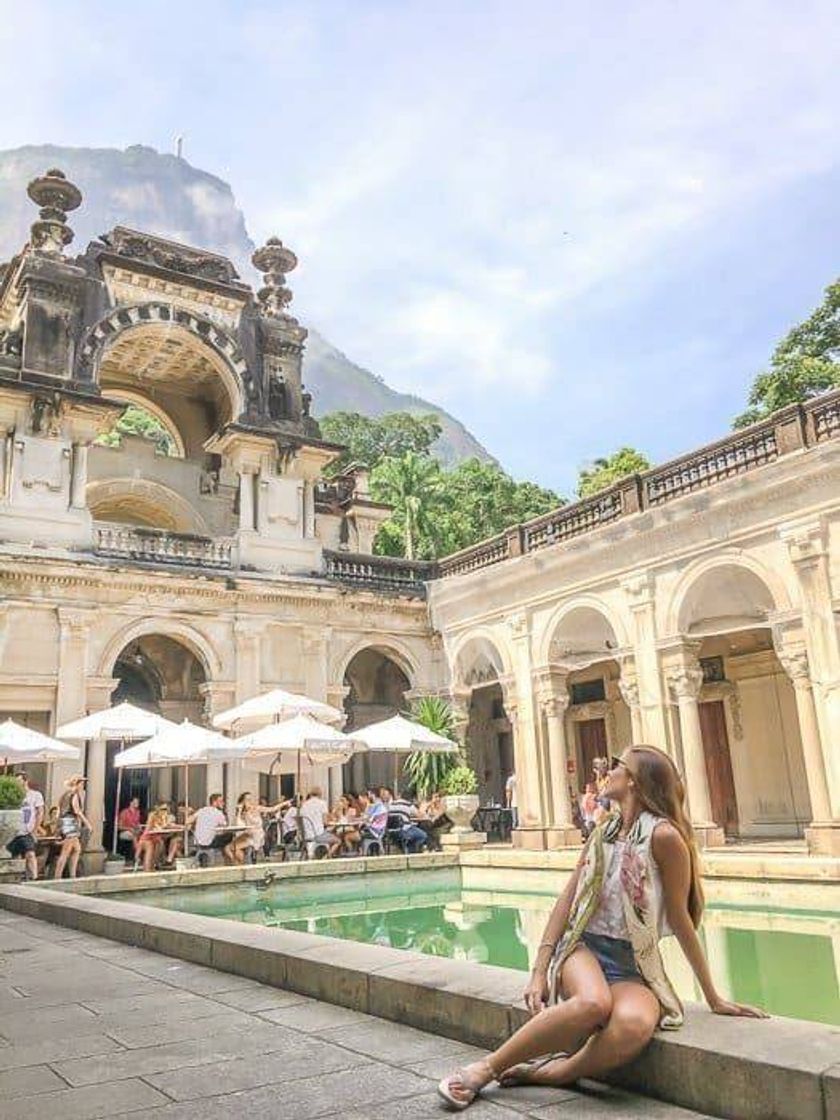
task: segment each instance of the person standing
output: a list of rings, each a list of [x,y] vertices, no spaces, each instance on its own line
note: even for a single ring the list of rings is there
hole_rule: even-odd
[[[511,772],[506,781],[505,786],[505,802],[506,806],[511,812],[513,828],[518,828],[518,811],[517,788],[517,781],[515,772]]]
[[[92,826],[84,812],[84,787],[87,780],[83,775],[74,775],[65,782],[65,790],[59,801],[58,824],[58,833],[62,841],[60,852],[56,861],[54,877],[60,880],[68,863],[70,878],[76,878],[82,847],[83,830],[92,831]]]
[[[24,802],[21,808],[22,816],[21,828],[15,836],[7,845],[7,849],[13,858],[24,858],[26,879],[37,880],[38,876],[37,855],[37,835],[43,822],[45,807],[43,795],[30,781],[27,774],[19,772],[18,776],[25,790]]]

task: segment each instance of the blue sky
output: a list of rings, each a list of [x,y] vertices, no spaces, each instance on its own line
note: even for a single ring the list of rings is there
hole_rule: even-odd
[[[536,0],[353,3],[145,2],[141,5],[0,0],[2,148],[37,142],[123,147],[139,141],[166,151],[181,132],[189,161],[230,181],[256,241],[277,232],[302,258],[294,283],[296,312],[350,356],[399,388],[420,392],[458,415],[513,473],[570,492],[580,465],[623,444],[634,444],[659,461],[722,435],[743,406],[749,383],[785,330],[808,313],[838,270],[840,44],[836,3],[543,3]]]

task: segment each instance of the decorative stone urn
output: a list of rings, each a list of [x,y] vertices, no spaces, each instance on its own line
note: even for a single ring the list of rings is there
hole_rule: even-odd
[[[16,809],[6,809],[0,810],[0,860],[11,859],[6,846],[23,827],[23,813],[21,808]]]
[[[477,794],[466,794],[462,795],[446,795],[443,800],[444,807],[446,815],[453,821],[452,833],[467,833],[472,832],[471,821],[479,807],[480,800]]]

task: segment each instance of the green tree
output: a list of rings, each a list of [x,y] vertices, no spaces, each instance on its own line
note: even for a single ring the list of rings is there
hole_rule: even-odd
[[[827,287],[823,302],[807,320],[792,329],[779,344],[772,355],[769,368],[756,376],[748,397],[749,408],[734,420],[736,429],[757,421],[788,405],[805,401],[825,391],[840,387],[840,278]]]
[[[362,463],[371,471],[385,458],[399,458],[409,451],[421,455],[429,455],[433,444],[441,434],[442,429],[438,418],[432,414],[418,415],[406,412],[390,413],[378,418],[367,417],[358,413],[341,411],[326,415],[319,421],[322,436],[325,440],[346,445],[346,451],[330,466],[329,474],[338,474],[352,463]]]
[[[123,435],[141,436],[154,442],[158,451],[166,455],[173,455],[175,451],[175,443],[172,436],[156,417],[140,406],[130,403],[112,429],[98,438],[96,442],[102,445],[114,447],[120,446]]]
[[[433,555],[434,528],[432,520],[440,499],[443,473],[437,461],[424,454],[409,450],[400,457],[384,457],[371,473],[371,493],[374,498],[391,506],[393,510],[392,516],[377,536],[377,546],[380,552],[392,555],[402,555],[409,559]]]
[[[531,482],[517,482],[497,465],[470,459],[443,475],[441,498],[434,520],[433,550],[435,555],[447,555],[502,531],[506,528],[544,513],[563,504],[563,499],[551,490],[542,488]]]
[[[445,777],[458,763],[460,755],[453,753],[433,753],[426,751],[419,751],[408,755],[404,768],[404,775],[420,797],[426,797],[434,791],[439,789]],[[416,699],[411,710],[411,718],[430,730],[454,741],[455,735],[454,716],[450,705],[438,696],[426,696]]]
[[[608,457],[595,459],[592,464],[580,470],[577,489],[579,498],[589,497],[607,488],[626,476],[641,472],[650,468],[651,464],[645,455],[632,447],[622,447]]]

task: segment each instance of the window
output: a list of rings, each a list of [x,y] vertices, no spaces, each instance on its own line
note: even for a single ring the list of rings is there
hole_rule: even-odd
[[[725,673],[724,660],[722,656],[700,658],[700,664],[703,675],[703,683],[713,683],[724,682],[726,679]]]
[[[594,680],[576,683],[571,684],[571,701],[572,705],[586,704],[605,700],[605,683],[603,678],[599,678]]]

